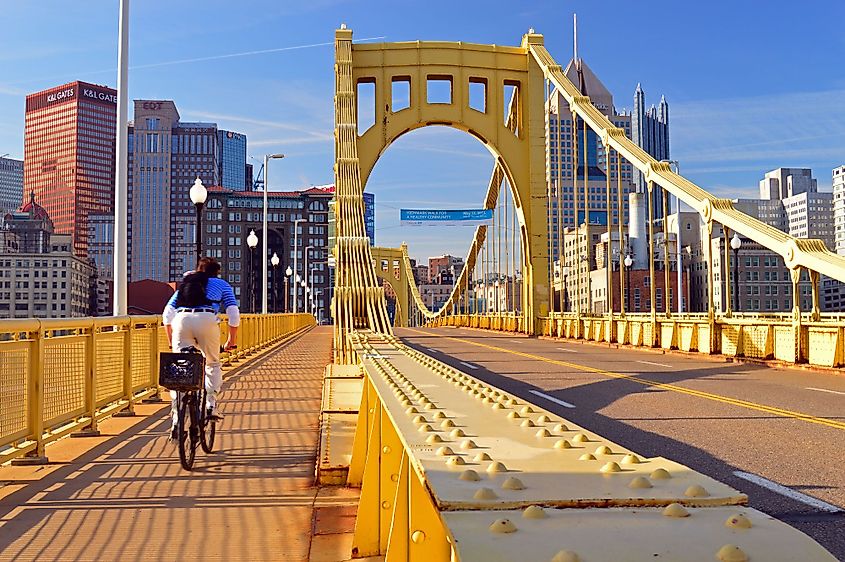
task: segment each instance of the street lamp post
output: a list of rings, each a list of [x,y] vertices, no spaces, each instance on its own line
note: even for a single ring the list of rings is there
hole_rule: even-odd
[[[293,221],[294,227],[294,265],[293,270],[298,280],[298,226],[300,222],[307,222],[306,219],[297,219]],[[293,287],[294,291],[293,298],[293,312],[298,313],[298,281],[295,281]]]
[[[280,159],[284,158],[284,154],[270,154],[264,156],[264,172],[262,229],[263,234],[262,247],[262,274],[263,278],[262,285],[262,314],[267,314],[268,302],[268,266],[267,262],[268,246],[268,185],[268,165],[270,159]]]
[[[630,297],[632,290],[630,278],[630,270],[633,263],[633,259],[631,255],[627,254],[624,260],[624,264],[626,269],[626,276],[627,278],[626,283],[627,291],[626,306],[629,312],[632,312]]]
[[[277,266],[279,265],[280,259],[275,251],[272,256],[270,261],[273,267],[272,282],[273,304],[272,309],[273,313],[277,313]]]
[[[255,313],[255,283],[254,258],[255,250],[258,244],[258,239],[254,230],[251,230],[247,238],[247,243],[250,250],[250,271],[249,280],[250,290],[249,288],[250,296],[250,312]]]
[[[290,266],[288,266],[285,271],[284,288],[285,293],[284,304],[284,312],[287,313],[289,312],[288,302],[289,294],[289,286],[288,288],[289,279],[292,274],[292,270]]]
[[[312,245],[308,245],[305,249],[305,260],[302,278],[305,284],[304,286],[308,288],[310,287],[308,283],[309,275],[309,264],[310,250],[316,248]],[[304,292],[303,297],[303,312],[307,312],[309,310],[308,301],[308,297]]]
[[[120,0],[119,11],[117,92],[118,96],[116,108],[115,167],[115,199],[113,287],[113,312],[115,316],[123,316],[127,314],[128,242],[128,130],[128,88],[129,20],[130,0]]]
[[[191,200],[195,206],[197,219],[196,226],[196,259],[197,264],[202,256],[202,210],[207,198],[208,192],[198,175],[190,190],[189,194]]]
[[[735,231],[734,235],[730,241],[730,245],[734,252],[734,263],[735,263],[733,271],[734,279],[734,301],[735,305],[734,307],[737,312],[741,311],[739,293],[739,268],[738,253],[742,243],[742,242]]]
[[[299,284],[301,285],[303,292],[303,312],[304,314],[307,310],[307,284],[305,279],[304,277],[300,280]],[[300,279],[299,276],[296,278]]]
[[[568,298],[568,277],[570,273],[570,268],[568,265],[564,265],[561,269],[562,279],[561,291],[563,296],[563,305],[562,307],[563,311],[568,312],[569,307]]]

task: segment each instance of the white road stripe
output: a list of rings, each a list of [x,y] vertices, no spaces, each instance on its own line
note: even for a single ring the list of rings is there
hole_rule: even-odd
[[[539,391],[533,390],[528,391],[535,395],[543,398],[567,408],[575,408],[576,406],[568,402],[561,400],[549,395]]]
[[[788,487],[781,485],[757,475],[750,473],[739,471],[734,471],[733,474],[738,477],[780,494],[784,496],[813,507],[819,510],[831,513],[838,513],[844,511],[839,507],[821,500],[796,491]]]
[[[570,349],[564,348],[557,348],[558,350],[571,353],[576,353],[579,351]]]
[[[841,395],[845,396],[845,392],[836,391],[832,390],[819,388],[811,387],[805,387],[805,389],[834,394]]]
[[[459,361],[461,364],[465,366],[474,370],[478,369],[479,367],[473,364],[467,362],[461,361]]]
[[[646,364],[656,366],[664,367],[668,368],[672,368],[672,366],[670,365],[659,363],[647,361],[637,360],[636,362],[643,364]]]

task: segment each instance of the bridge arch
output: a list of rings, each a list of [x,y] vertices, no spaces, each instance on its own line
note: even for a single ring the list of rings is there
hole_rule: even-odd
[[[425,126],[442,125],[465,131],[480,140],[497,159],[484,207],[494,209],[502,179],[508,179],[519,224],[523,260],[522,279],[527,289],[522,296],[525,332],[533,333],[549,311],[549,256],[546,211],[547,206],[545,73],[531,54],[530,46],[543,46],[542,35],[527,33],[519,47],[441,42],[419,42],[352,45],[352,31],[344,28],[335,31],[336,63],[335,119],[337,204],[336,209],[337,241],[335,252],[337,262],[334,310],[337,359],[344,363],[352,358],[346,335],[359,327],[390,334],[384,296],[363,227],[363,190],[378,159],[393,142],[405,133]],[[374,91],[373,126],[359,131],[358,92],[360,84],[373,84]],[[408,98],[406,107],[393,107],[393,88],[405,83]],[[449,84],[447,100],[430,99],[429,87],[437,82]],[[473,90],[482,94],[471,96]]]

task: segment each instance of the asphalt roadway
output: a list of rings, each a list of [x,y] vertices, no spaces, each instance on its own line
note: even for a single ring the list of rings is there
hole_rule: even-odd
[[[571,340],[540,339],[496,332],[450,328],[397,329],[404,342],[454,367],[553,412],[645,456],[664,456],[726,483],[747,494],[750,506],[776,517],[811,536],[841,560],[845,560],[845,375],[729,361],[725,358],[628,348]]]

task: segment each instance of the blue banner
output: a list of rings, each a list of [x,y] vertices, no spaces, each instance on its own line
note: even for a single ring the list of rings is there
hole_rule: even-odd
[[[493,217],[493,209],[449,210],[418,209],[400,209],[400,220],[403,225],[420,225],[427,224],[441,226],[447,225],[470,226],[475,226],[481,224],[491,224]]]

